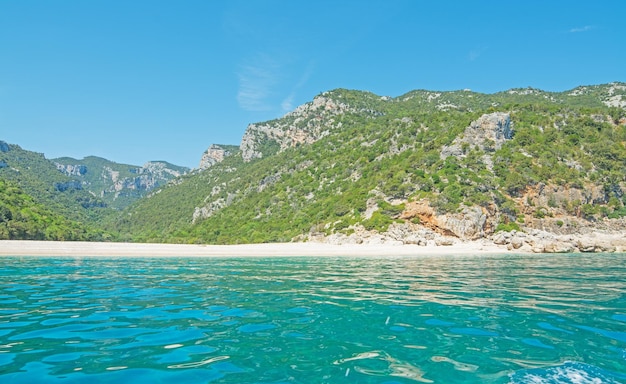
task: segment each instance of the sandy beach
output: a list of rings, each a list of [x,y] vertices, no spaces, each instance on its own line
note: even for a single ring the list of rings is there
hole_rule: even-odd
[[[231,245],[189,245],[167,244],[124,243],[102,242],[64,242],[4,240],[0,242],[0,256],[70,256],[77,257],[86,256],[151,257],[247,257],[270,256],[426,256],[449,255],[467,255],[525,253],[521,251],[510,252],[504,247],[479,241],[459,243],[447,246],[389,245],[370,244],[348,245],[334,245],[318,243],[286,243]]]

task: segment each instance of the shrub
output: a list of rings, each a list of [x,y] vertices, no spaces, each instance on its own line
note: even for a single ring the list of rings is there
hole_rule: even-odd
[[[583,204],[581,207],[581,212],[584,218],[589,219],[593,217],[596,213],[597,215],[598,211],[597,207],[591,204]]]
[[[496,232],[502,231],[509,232],[514,231],[512,230],[520,231],[520,228],[518,224],[514,222],[511,222],[507,223],[499,223],[496,228]]]
[[[615,210],[607,216],[609,217],[607,218],[613,219],[617,219],[622,217],[626,217],[626,207],[622,207],[620,208]]]
[[[342,220],[335,223],[334,226],[335,231],[339,231],[348,227],[349,227],[349,224],[346,222]]]
[[[403,204],[393,205],[384,201],[380,201],[379,200],[378,205],[381,210],[383,214],[392,217],[396,217],[400,215],[404,210],[405,208],[405,204]]]
[[[533,215],[534,215],[535,218],[543,219],[546,215],[547,214],[547,210],[545,208],[541,207],[535,211]]]
[[[371,218],[363,222],[363,226],[368,230],[375,230],[381,232],[385,232],[388,228],[388,226],[394,221],[390,217],[386,216],[379,211],[373,213]]]

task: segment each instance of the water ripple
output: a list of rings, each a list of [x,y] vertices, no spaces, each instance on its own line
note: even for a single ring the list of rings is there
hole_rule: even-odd
[[[626,369],[626,255],[584,255],[460,257],[217,259],[0,258],[0,382],[20,383],[39,382],[218,382],[229,383],[252,382],[435,382],[499,383],[544,382],[624,382]]]

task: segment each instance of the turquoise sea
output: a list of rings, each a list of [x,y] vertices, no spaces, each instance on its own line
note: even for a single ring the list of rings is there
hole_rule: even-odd
[[[570,255],[405,257],[233,258],[80,258],[0,257],[0,383],[412,383],[626,383],[626,254],[588,254]]]

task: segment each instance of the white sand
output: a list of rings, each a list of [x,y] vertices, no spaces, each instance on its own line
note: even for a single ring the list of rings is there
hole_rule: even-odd
[[[0,256],[115,256],[138,257],[208,257],[281,256],[418,256],[501,254],[512,253],[505,248],[484,242],[465,242],[447,246],[389,245],[334,245],[315,243],[288,243],[266,244],[224,245],[192,245],[125,243],[26,241],[2,240],[0,244]]]

